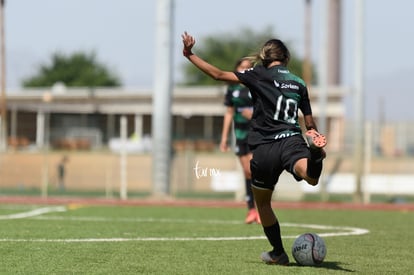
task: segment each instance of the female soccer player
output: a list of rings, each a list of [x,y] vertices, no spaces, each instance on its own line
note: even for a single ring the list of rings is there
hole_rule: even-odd
[[[304,180],[311,185],[317,185],[322,169],[322,161],[326,155],[322,148],[327,144],[324,136],[318,133],[313,117],[307,89],[303,80],[297,76],[293,75],[286,67],[290,58],[289,51],[282,41],[277,39],[271,39],[264,44],[256,58],[262,63],[243,72],[233,72],[223,71],[192,53],[192,49],[195,43],[194,37],[185,32],[182,36],[183,46],[183,55],[199,69],[214,79],[225,81],[242,83],[249,88],[253,98],[254,108],[248,140],[254,157],[251,161],[252,183],[252,189],[265,234],[273,250],[261,253],[261,259],[268,264],[289,265],[289,259],[282,244],[279,222],[271,206],[272,193],[281,173],[286,170],[292,174],[296,180]],[[309,144],[304,140],[298,121],[298,108],[302,113],[307,131],[305,135]]]
[[[247,140],[248,132],[253,111],[253,105],[251,95],[249,89],[241,83],[229,83],[226,94],[224,104],[227,108],[223,118],[223,122],[222,135],[220,145],[220,149],[223,153],[229,150],[228,143],[228,136],[232,122],[234,122],[234,130],[236,141],[235,153],[238,157],[243,170],[245,181],[246,200],[248,211],[245,220],[246,224],[256,223],[260,224],[261,222],[255,206],[251,185],[250,161],[252,158],[252,154],[249,149]],[[248,58],[241,58],[236,62],[235,71],[242,72],[252,67],[252,61]]]

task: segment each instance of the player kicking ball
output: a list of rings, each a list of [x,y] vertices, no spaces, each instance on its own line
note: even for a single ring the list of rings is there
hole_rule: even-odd
[[[252,178],[252,190],[265,235],[273,248],[271,251],[262,253],[261,258],[266,264],[289,265],[289,259],[283,247],[279,222],[271,206],[272,195],[281,173],[285,170],[292,174],[297,181],[304,180],[311,185],[317,185],[322,169],[325,153],[323,148],[326,144],[326,138],[318,132],[313,117],[307,87],[303,80],[289,71],[287,67],[290,57],[289,50],[281,40],[271,39],[264,44],[257,56],[252,57],[260,64],[242,72],[224,71],[205,61],[192,52],[195,41],[194,37],[185,32],[182,36],[183,46],[183,55],[199,69],[214,79],[229,82],[241,83],[248,87],[251,93],[254,107],[248,139],[248,143],[253,155],[250,165]],[[302,112],[307,131],[304,138],[299,124],[298,109]]]

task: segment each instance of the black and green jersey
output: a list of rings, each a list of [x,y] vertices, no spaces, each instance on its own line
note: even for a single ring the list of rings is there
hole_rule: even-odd
[[[234,123],[235,135],[237,140],[242,140],[247,139],[247,137],[250,125],[250,121],[242,115],[242,111],[246,108],[252,108],[253,106],[251,95],[248,88],[246,86],[239,84],[232,84],[228,86],[227,92],[225,98],[224,105],[229,107],[233,107],[234,111],[233,119]]]
[[[302,79],[291,73],[285,66],[275,66],[268,68],[260,65],[242,72],[235,72],[240,81],[250,89],[254,106],[254,111],[251,123],[251,131],[249,135],[249,144],[254,146],[260,144],[269,142],[294,135],[301,134],[301,130],[298,120],[298,110],[300,109],[303,115],[307,115],[312,114],[308,93],[305,83]]]

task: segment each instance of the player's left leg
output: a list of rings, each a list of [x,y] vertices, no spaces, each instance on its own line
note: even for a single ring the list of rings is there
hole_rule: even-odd
[[[269,242],[273,248],[271,251],[262,253],[261,257],[264,262],[270,264],[286,265],[289,263],[289,259],[284,249],[282,241],[279,222],[271,206],[273,192],[275,185],[284,169],[282,163],[278,160],[283,149],[280,142],[272,142],[274,143],[261,144],[254,148],[253,154],[253,158],[251,162],[252,182],[252,188],[256,205],[260,216],[264,232]]]
[[[253,191],[256,203],[261,219],[264,232],[269,242],[272,246],[273,250],[261,253],[261,258],[265,263],[270,264],[285,265],[289,264],[289,259],[284,249],[283,244],[281,237],[280,227],[279,222],[271,206],[271,202],[273,190],[259,188],[252,186]]]

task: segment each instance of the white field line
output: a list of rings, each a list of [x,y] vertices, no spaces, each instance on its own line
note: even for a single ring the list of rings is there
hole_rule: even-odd
[[[96,217],[73,217],[51,216],[37,216],[32,219],[43,220],[65,220],[78,221],[101,222],[126,222],[149,223],[196,223],[219,224],[244,224],[244,222],[239,220],[208,220],[186,219],[159,218],[118,218]]]
[[[50,220],[66,220],[79,221],[102,222],[128,222],[147,223],[151,222],[158,223],[195,223],[218,224],[244,224],[244,222],[239,220],[206,220],[184,219],[158,218],[116,218],[94,217],[71,217],[49,216],[38,216],[33,219]],[[346,230],[346,232],[324,233],[317,234],[326,237],[333,236],[342,236],[357,235],[361,235],[369,233],[369,230],[359,228],[349,227],[338,227],[326,225],[307,224],[289,223],[281,223],[280,226],[291,227],[308,228],[312,229],[331,230],[336,230],[340,231]]]
[[[29,205],[19,205],[11,204],[13,205],[5,204],[1,204],[0,206],[0,210],[28,210],[33,209],[41,206]]]
[[[67,243],[90,242],[130,242],[134,241],[139,242],[162,241],[230,241],[253,240],[261,240],[267,238],[264,236],[230,236],[228,237],[148,237],[126,238],[88,238],[66,239],[10,239],[6,238],[0,239],[0,242],[48,242]],[[321,237],[348,236],[353,235],[360,235],[369,233],[369,231],[365,229],[357,228],[352,228],[352,231],[345,232],[317,233]],[[283,236],[283,239],[294,239],[299,235],[289,235],[287,236]],[[341,228],[351,230],[351,228],[347,227],[334,227],[339,229]],[[330,228],[327,225],[326,228]]]
[[[206,220],[184,219],[158,218],[116,218],[94,217],[70,217],[48,216],[39,216],[33,218],[37,219],[46,220],[66,220],[79,221],[102,222],[142,222],[146,223],[150,222],[159,223],[195,223],[218,224],[244,224],[244,222],[239,220]],[[306,228],[326,230],[346,230],[346,232],[322,233],[318,234],[318,235],[327,237],[332,236],[342,236],[357,235],[361,235],[369,233],[369,230],[359,228],[349,227],[339,227],[323,225],[308,224],[288,223],[281,223],[280,226],[293,227]]]
[[[44,220],[64,220],[79,221],[102,222],[146,222],[169,223],[196,223],[219,224],[242,224],[241,221],[204,220],[182,219],[167,219],[145,218],[120,218],[114,219],[102,217],[68,217],[50,216],[42,217],[40,215],[52,212],[62,212],[67,211],[66,207],[60,206],[56,207],[49,207],[41,208],[21,213],[0,216],[0,220],[4,220],[28,218],[32,218]],[[244,236],[240,237],[234,236],[228,237],[153,237],[121,238],[88,238],[66,239],[48,239],[44,238],[36,239],[14,239],[4,238],[0,239],[0,242],[57,242],[64,243],[87,242],[114,242],[147,241],[229,241],[252,240],[265,239],[265,236]],[[325,230],[333,230],[334,232],[317,233],[323,237],[360,235],[369,233],[369,230],[360,228],[323,225],[291,223],[281,223],[281,226],[290,227],[295,227]],[[288,238],[290,239],[298,237],[297,236],[283,236],[284,239]]]
[[[40,208],[32,210],[25,212],[18,213],[5,215],[0,215],[0,220],[20,219],[32,217],[52,212],[64,212],[66,211],[66,207],[62,206],[57,206],[53,207],[48,207]]]
[[[292,227],[308,228],[312,229],[333,230],[338,230],[338,232],[329,233],[329,232],[322,233],[318,233],[319,236],[323,237],[340,236],[361,235],[368,234],[369,230],[361,228],[354,227],[338,226],[321,225],[311,224],[286,223],[281,223],[281,226]],[[344,231],[345,232],[340,232],[340,231]],[[294,236],[297,237],[299,236]]]

